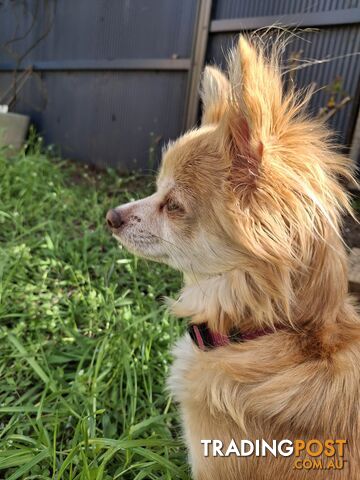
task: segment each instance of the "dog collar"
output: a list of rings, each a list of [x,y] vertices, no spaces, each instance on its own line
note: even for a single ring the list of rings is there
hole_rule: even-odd
[[[196,344],[199,349],[204,351],[215,348],[228,345],[231,343],[238,343],[254,339],[274,332],[272,329],[261,329],[245,332],[236,331],[228,335],[224,335],[218,332],[211,330],[206,322],[199,324],[189,324],[188,329],[189,334],[193,342]]]

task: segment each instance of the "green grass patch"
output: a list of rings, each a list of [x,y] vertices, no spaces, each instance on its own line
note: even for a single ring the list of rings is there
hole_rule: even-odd
[[[152,192],[153,181],[150,177],[120,176],[114,172],[96,173],[87,168],[50,158],[34,148],[11,159],[0,153],[0,478],[15,479],[99,480],[108,479],[189,479],[189,473],[176,410],[164,388],[170,361],[170,347],[181,332],[181,325],[167,313],[162,303],[162,296],[173,294],[180,286],[180,276],[165,266],[139,260],[119,247],[106,228],[104,218],[108,208]]]

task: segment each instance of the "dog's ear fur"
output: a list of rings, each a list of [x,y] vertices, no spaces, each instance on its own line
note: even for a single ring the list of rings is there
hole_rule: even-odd
[[[230,89],[229,81],[221,70],[213,66],[207,66],[204,71],[201,84],[201,98],[203,106],[203,112],[201,121],[202,125],[215,124],[219,122],[225,111],[227,103],[227,99]]]
[[[227,111],[223,121],[226,137],[225,141],[231,149],[231,156],[234,163],[233,170],[239,178],[234,180],[244,183],[244,173],[247,177],[246,182],[256,182],[262,162],[265,147],[269,139],[273,139],[276,134],[277,118],[281,112],[282,102],[282,85],[275,53],[271,59],[266,59],[262,50],[253,45],[244,37],[240,36],[237,46],[232,51],[229,62],[230,92]]]

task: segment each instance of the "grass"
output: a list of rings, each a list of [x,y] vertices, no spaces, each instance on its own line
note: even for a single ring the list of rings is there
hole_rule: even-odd
[[[104,216],[109,207],[151,192],[151,180],[134,176],[122,177],[113,172],[100,173],[43,155],[35,144],[26,155],[22,152],[13,159],[0,152],[0,459],[0,478],[15,479],[100,480],[109,479],[188,479],[189,475],[184,447],[181,442],[176,410],[164,388],[170,361],[170,347],[181,332],[182,327],[179,322],[169,316],[162,304],[161,297],[175,292],[180,286],[180,277],[167,267],[142,261],[120,249],[105,227]]]

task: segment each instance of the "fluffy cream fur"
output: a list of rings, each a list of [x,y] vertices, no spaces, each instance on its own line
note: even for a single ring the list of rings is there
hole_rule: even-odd
[[[229,60],[229,78],[214,67],[205,69],[202,90],[204,109],[202,126],[177,140],[165,151],[156,194],[138,202],[117,208],[123,220],[121,228],[114,228],[114,235],[134,252],[146,257],[165,262],[185,272],[185,287],[171,307],[176,316],[191,317],[192,322],[208,322],[212,329],[228,334],[234,327],[246,331],[261,327],[272,328],[274,333],[253,340],[204,352],[195,347],[186,336],[174,349],[175,359],[169,384],[180,406],[195,480],[329,479],[356,480],[360,469],[359,446],[360,329],[359,318],[347,293],[347,259],[340,233],[341,214],[351,211],[341,178],[352,179],[352,168],[348,159],[338,153],[331,143],[325,126],[307,117],[303,110],[309,95],[302,96],[293,89],[284,92],[276,47],[267,57],[261,44],[241,37]],[[231,439],[347,439],[345,469],[330,472],[315,470],[294,470],[292,458],[204,458],[200,439],[221,439],[226,444]]]

